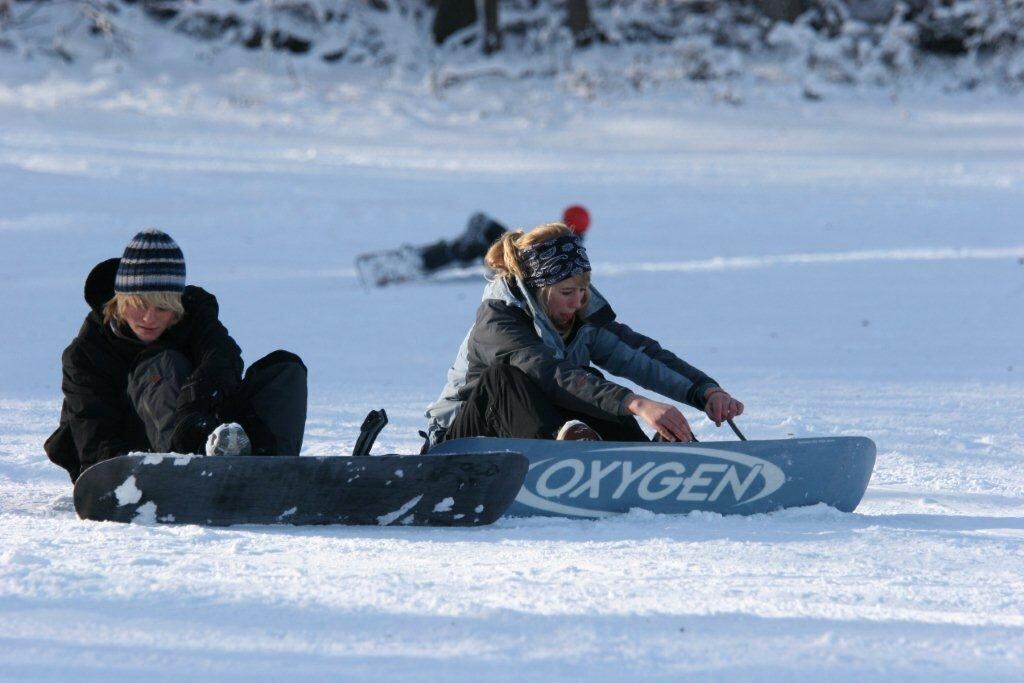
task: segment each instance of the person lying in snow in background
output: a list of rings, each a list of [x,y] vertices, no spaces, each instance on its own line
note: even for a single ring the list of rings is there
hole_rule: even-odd
[[[647,398],[605,378],[591,363],[665,396],[704,411],[717,425],[742,413],[743,406],[706,374],[680,359],[653,341],[619,322],[609,304],[591,284],[591,266],[580,238],[562,223],[541,225],[528,233],[518,231],[504,234],[487,252],[486,264],[496,274],[486,287],[474,324],[463,342],[439,399],[426,410],[429,421],[426,448],[449,439],[477,436],[524,438],[648,441],[635,416],[641,418],[666,441],[690,441],[694,438],[685,417],[675,406]]]
[[[361,254],[356,257],[356,266],[361,282],[379,287],[422,279],[451,266],[468,266],[482,259],[491,245],[507,232],[506,227],[481,211],[471,216],[463,233],[454,239],[437,241],[430,244],[419,246],[406,245],[396,248]],[[572,205],[564,210],[563,220],[576,234],[583,235],[589,227],[590,217],[586,209],[579,205]]]
[[[423,260],[424,273],[428,274],[453,264],[465,266],[484,258],[490,246],[504,235],[509,229],[484,213],[478,212],[471,216],[464,231],[458,238],[449,241],[443,240],[417,248]],[[590,216],[586,209],[579,205],[573,205],[566,208],[563,214],[563,221],[573,232],[582,237],[589,228]]]
[[[62,357],[64,398],[59,427],[44,445],[48,458],[68,471],[72,480],[93,463],[132,452],[234,455],[298,455],[303,438],[307,397],[307,369],[296,354],[277,350],[250,366],[243,380],[241,350],[219,319],[217,299],[203,289],[185,284],[186,267],[181,249],[169,235],[156,229],[139,232],[125,248],[122,258],[108,259],[93,268],[86,280],[85,298],[92,310]]]

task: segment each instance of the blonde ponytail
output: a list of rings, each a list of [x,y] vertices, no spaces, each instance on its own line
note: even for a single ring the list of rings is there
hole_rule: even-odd
[[[494,271],[497,277],[522,276],[516,243],[526,235],[521,229],[507,232],[487,250],[484,261],[487,267]]]

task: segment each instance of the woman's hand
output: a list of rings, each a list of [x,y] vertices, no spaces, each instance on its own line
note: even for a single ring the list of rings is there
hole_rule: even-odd
[[[708,416],[719,428],[723,422],[743,414],[744,405],[732,397],[728,392],[716,387],[708,390],[705,394],[706,403],[705,411]]]
[[[675,406],[651,400],[634,394],[627,401],[626,406],[630,413],[639,417],[658,432],[667,441],[693,441],[693,436],[687,421],[683,415]]]

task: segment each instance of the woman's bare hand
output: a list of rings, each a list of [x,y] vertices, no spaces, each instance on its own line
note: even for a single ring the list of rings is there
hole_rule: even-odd
[[[629,398],[626,406],[630,413],[639,417],[652,427],[667,441],[693,441],[693,434],[685,417],[675,406],[651,400],[635,394]]]
[[[735,399],[727,392],[719,388],[714,388],[709,390],[705,395],[706,401],[705,411],[709,418],[715,422],[716,426],[720,426],[724,422],[742,414],[744,409],[743,404]]]

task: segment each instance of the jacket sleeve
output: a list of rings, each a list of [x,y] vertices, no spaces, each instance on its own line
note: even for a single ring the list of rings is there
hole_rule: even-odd
[[[207,380],[225,395],[233,394],[240,385],[243,367],[241,349],[229,334],[227,329],[219,320],[219,307],[215,297],[199,287],[188,287],[185,299],[186,315],[191,316],[192,331],[187,342],[190,354],[194,360],[195,367],[189,380]]]
[[[599,377],[585,369],[558,358],[555,351],[538,338],[528,315],[519,308],[500,301],[486,301],[479,308],[472,342],[470,346],[477,362],[485,367],[496,364],[508,364],[519,369],[536,382],[555,404],[570,410],[587,414],[603,419],[616,419],[626,414],[623,403],[631,393],[629,389]]]
[[[65,351],[62,357],[63,374],[62,386],[69,425],[82,469],[103,460],[127,453],[131,450],[127,437],[124,388],[124,379],[113,377],[101,369],[107,366],[97,356],[98,351],[90,347],[87,341],[76,340]]]
[[[688,364],[669,351],[662,348],[658,342],[634,331],[622,323],[612,321],[598,327],[594,342],[591,348],[591,357],[593,361],[613,374],[627,378],[639,385],[672,399],[702,410],[707,405],[703,395],[710,388],[719,386],[716,382],[702,371]]]

